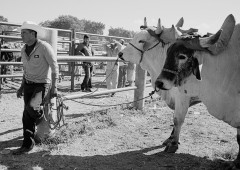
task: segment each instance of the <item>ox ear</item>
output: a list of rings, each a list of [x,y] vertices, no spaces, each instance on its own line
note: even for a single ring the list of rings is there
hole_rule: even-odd
[[[182,17],[175,26],[177,29],[179,31],[183,34],[192,34],[199,31],[197,30],[199,29],[191,28],[187,30],[180,29],[181,26],[182,28],[184,21],[183,17]]]
[[[198,80],[201,80],[201,76],[199,67],[199,63],[197,59],[198,58],[193,57],[192,70],[193,74],[195,75]]]
[[[235,26],[235,22],[236,22],[234,17],[231,13],[225,20],[221,28],[221,31],[218,31],[217,33],[210,37],[202,39],[200,39],[200,45],[205,48],[207,47],[210,52],[214,55],[216,55],[224,51],[228,44],[230,40],[234,30]],[[217,36],[217,40],[216,38]]]
[[[184,22],[183,16],[181,19],[180,17],[180,19],[176,25],[175,25],[178,29],[178,27],[182,27]]]

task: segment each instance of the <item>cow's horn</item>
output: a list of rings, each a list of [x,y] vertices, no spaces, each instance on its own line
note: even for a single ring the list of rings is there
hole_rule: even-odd
[[[178,29],[178,27],[182,27],[184,22],[183,16],[181,19],[180,17],[180,19],[176,25],[175,25]]]
[[[155,31],[156,34],[160,34],[163,30],[162,29],[161,21],[159,17],[158,21],[158,25],[156,30]]]
[[[231,13],[225,20],[221,28],[222,31],[219,31],[214,35],[205,39],[201,39],[200,41],[200,45],[205,48],[208,47],[208,51],[209,49],[212,53],[212,54],[216,55],[223,51],[227,46],[232,35],[235,27],[235,22],[236,22],[234,17]],[[219,36],[219,37],[216,42],[213,43],[213,37],[215,36]],[[219,34],[221,35],[218,35]]]
[[[147,20],[145,16],[144,18],[144,26],[148,27],[147,26]]]

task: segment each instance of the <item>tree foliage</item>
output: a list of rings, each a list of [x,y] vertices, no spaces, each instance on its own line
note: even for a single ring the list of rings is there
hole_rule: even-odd
[[[97,22],[89,21],[91,20],[86,20],[84,19],[80,20],[76,17],[69,15],[62,15],[55,19],[56,20],[50,21],[48,20],[40,23],[40,25],[44,26],[45,27],[55,28],[62,29],[73,29],[77,32],[84,32],[96,34],[100,34],[102,35],[105,28],[105,24]]]
[[[14,26],[0,25],[0,32],[5,31],[10,31],[14,29],[15,27]],[[8,19],[3,16],[0,16],[0,22],[8,22]]]
[[[82,20],[84,23],[84,32],[90,33],[103,35],[103,31],[105,28],[105,24],[104,24],[100,22],[96,22],[88,20]]]
[[[107,35],[112,36],[116,36],[123,37],[132,38],[136,33],[133,31],[126,30],[122,28],[114,28],[110,27],[109,32],[109,34]]]

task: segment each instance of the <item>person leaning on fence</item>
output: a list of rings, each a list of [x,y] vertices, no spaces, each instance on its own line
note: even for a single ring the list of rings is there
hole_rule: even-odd
[[[81,89],[82,91],[87,90],[85,91],[91,92],[92,84],[92,80],[93,64],[90,62],[83,62],[83,67],[85,74],[84,79],[81,85]],[[89,56],[93,56],[94,54],[94,52],[89,42],[89,37],[88,35],[84,35],[83,43],[80,43],[75,50],[75,55]]]
[[[129,83],[125,86],[133,86],[134,84],[135,76],[136,64],[129,62],[128,61],[127,68],[127,83]]]
[[[112,62],[108,61],[106,67],[106,81],[107,89],[116,89],[118,84],[118,80],[119,70],[118,62]],[[119,50],[116,43],[107,43],[109,44],[104,44],[104,47],[107,53],[107,56],[110,57],[117,57]],[[113,93],[112,92],[111,97],[113,97],[115,93]]]
[[[126,86],[127,76],[127,64],[123,62],[119,62],[119,71],[118,84],[118,88],[122,88]],[[118,46],[119,51],[120,51],[126,47],[124,44],[126,42],[122,39],[120,39],[119,42],[116,42]]]
[[[43,111],[43,106],[47,99],[57,96],[57,89],[58,69],[57,56],[56,56],[52,47],[50,44],[37,38],[37,36],[44,33],[44,29],[36,24],[30,21],[25,21],[20,28],[22,40],[25,44],[22,49],[21,52],[22,59],[24,72],[21,86],[17,91],[17,97],[21,98],[22,95],[24,99],[24,108],[22,120],[23,126],[23,141],[22,146],[13,152],[14,155],[17,155],[26,153],[33,149],[35,142],[34,140],[35,128],[45,117]]]

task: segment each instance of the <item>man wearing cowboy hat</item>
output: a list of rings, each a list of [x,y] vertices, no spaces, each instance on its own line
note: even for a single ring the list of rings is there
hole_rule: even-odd
[[[21,86],[17,92],[17,97],[20,98],[24,95],[24,108],[22,120],[23,126],[23,135],[24,139],[21,147],[13,152],[14,155],[24,154],[32,150],[35,144],[34,138],[35,130],[35,126],[39,124],[44,118],[43,107],[46,97],[50,95],[51,98],[57,96],[57,87],[58,71],[58,67],[57,58],[51,45],[48,43],[39,39],[38,37],[44,36],[44,29],[36,24],[30,21],[25,21],[20,28],[22,40],[25,44],[21,51],[24,72]]]

